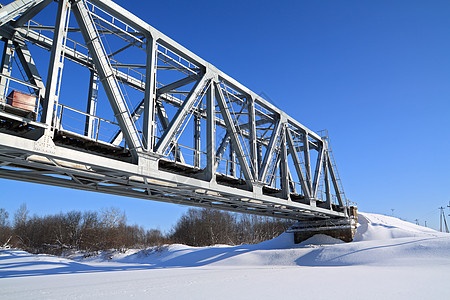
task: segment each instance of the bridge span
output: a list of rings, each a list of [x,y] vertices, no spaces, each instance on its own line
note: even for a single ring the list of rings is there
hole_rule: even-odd
[[[166,202],[297,220],[310,225],[296,228],[329,226],[354,227],[355,211],[346,199],[327,136],[312,131],[246,87],[115,3],[108,0],[16,0],[0,7],[0,33],[3,43],[0,78],[0,177],[10,179]]]

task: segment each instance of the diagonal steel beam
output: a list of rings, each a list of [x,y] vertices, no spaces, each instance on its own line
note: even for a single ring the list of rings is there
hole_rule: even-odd
[[[199,95],[203,89],[208,79],[205,73],[202,78],[196,83],[178,111],[177,112],[168,127],[163,134],[157,144],[155,148],[155,152],[162,154],[165,152],[175,136],[177,132],[182,125],[188,114],[191,110],[195,102],[200,95]]]
[[[144,110],[144,98],[136,107],[134,111],[132,112],[131,117],[134,123],[135,122],[140,118],[140,117]],[[121,129],[119,129],[117,133],[115,135],[111,140],[110,143],[116,146],[120,145],[124,137]]]
[[[323,145],[319,147],[318,155],[316,164],[316,168],[314,176],[313,186],[312,195],[315,198],[317,198],[318,190],[319,183],[321,174],[323,161],[324,149]]]
[[[84,39],[92,57],[101,81],[115,115],[117,119],[134,159],[137,159],[137,154],[142,148],[142,147],[139,135],[132,120],[130,113],[121,93],[120,88],[116,79],[108,58],[93,22],[85,5],[82,1],[74,1],[72,5],[74,14],[82,33]]]
[[[156,111],[162,127],[164,131],[168,128],[170,123],[165,109],[163,104],[161,101],[157,101],[156,104]],[[182,163],[185,163],[185,161],[182,153],[179,147],[173,147],[172,151],[174,156],[177,160],[178,161]]]
[[[329,152],[327,152],[327,158],[326,156],[328,169],[332,180],[332,181],[336,195],[337,198],[340,206],[343,207],[344,205],[340,189],[338,184],[337,179],[330,156]]]
[[[222,139],[218,149],[217,150],[215,157],[215,166],[217,169],[217,167],[221,160],[230,140],[230,136],[228,132],[228,130],[225,135]]]
[[[286,130],[286,136],[289,152],[293,160],[296,171],[300,181],[301,186],[303,193],[307,199],[311,198],[311,193],[304,174],[302,169],[300,160],[298,156],[294,142],[289,130]]]
[[[15,1],[10,3],[0,8],[0,26],[10,21],[29,10],[44,1],[42,0],[17,0]]]
[[[32,7],[28,9],[15,21],[14,20],[14,25],[15,27],[19,27],[25,24],[26,23],[36,15],[43,9],[48,5],[54,1],[52,0],[45,0],[43,1],[36,1],[36,4]]]
[[[157,90],[157,95],[159,96],[163,94],[167,93],[182,86],[184,86],[188,84],[197,80],[199,79],[195,76],[194,76],[191,75],[184,78],[174,82],[166,85],[162,87]]]
[[[281,117],[276,124],[271,137],[268,147],[267,147],[263,162],[262,161],[261,167],[259,171],[259,179],[260,181],[264,181],[267,175],[267,173],[269,169],[269,163],[272,159],[274,152],[275,147],[277,142],[279,139],[282,126],[282,125]]]
[[[215,86],[216,100],[220,108],[221,113],[227,127],[227,132],[230,136],[233,147],[236,152],[239,163],[244,176],[246,180],[248,186],[251,186],[253,181],[253,177],[247,160],[245,159],[245,155],[241,144],[239,139],[237,130],[231,117],[231,115],[226,103],[225,98],[222,92],[222,90],[218,83],[214,82]]]
[[[29,82],[33,84],[39,88],[40,95],[43,96],[45,95],[45,86],[41,77],[31,54],[26,44],[20,45],[17,42],[13,42],[18,57],[25,72],[29,80]],[[39,91],[34,91],[37,92]]]
[[[162,125],[163,131],[167,129],[170,123],[166,112],[163,103],[160,101],[156,101],[156,112],[160,121],[161,127]],[[132,119],[134,123],[139,119],[141,115],[144,110],[144,99],[136,107],[132,114]],[[110,143],[116,146],[120,145],[123,139],[123,135],[120,129],[119,130],[112,139]],[[182,163],[186,163],[183,156],[179,148],[172,150],[175,158],[177,156],[177,160]]]

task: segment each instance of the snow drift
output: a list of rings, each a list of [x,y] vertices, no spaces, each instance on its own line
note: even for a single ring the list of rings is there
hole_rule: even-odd
[[[450,278],[450,235],[419,226],[390,217],[375,214],[359,213],[359,223],[354,242],[346,243],[324,235],[316,235],[298,245],[294,244],[293,235],[286,233],[272,240],[255,245],[196,247],[181,245],[169,245],[141,250],[129,250],[125,253],[104,252],[97,256],[85,258],[79,253],[64,258],[45,255],[33,255],[20,250],[1,250],[0,255],[0,299],[120,299],[134,297],[140,299],[171,299],[183,297],[198,299],[248,299],[301,298],[327,299],[331,297],[338,299],[358,298],[371,299],[393,298],[398,299],[431,299],[441,297],[447,292],[446,283]]]
[[[193,247],[177,244],[138,250],[129,250],[124,253],[105,252],[93,257],[84,258],[81,253],[68,256],[69,260],[57,257],[58,262],[66,262],[80,268],[83,264],[102,263],[140,264],[146,267],[157,268],[197,267],[206,265],[229,266],[266,266],[270,265],[283,266],[343,266],[373,264],[379,265],[394,264],[408,264],[412,261],[419,263],[429,261],[450,260],[450,235],[394,218],[376,214],[360,213],[358,219],[359,223],[353,243],[346,243],[325,235],[316,235],[299,244],[294,244],[293,233],[285,233],[274,239],[256,245]],[[27,256],[24,252],[17,250],[3,251],[3,255]],[[44,255],[38,255],[39,260],[52,260],[57,259]]]

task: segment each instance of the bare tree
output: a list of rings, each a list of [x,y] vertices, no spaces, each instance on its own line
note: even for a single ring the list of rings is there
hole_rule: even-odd
[[[189,209],[178,221],[171,231],[170,238],[175,242],[195,246],[205,246],[217,244],[227,244],[232,245],[248,243],[246,244],[253,244],[274,238],[284,232],[287,228],[289,224],[285,221],[274,218],[243,214],[233,214],[226,212],[210,209]]]
[[[3,208],[0,208],[0,228],[3,228],[8,226],[8,221],[9,215],[7,211]]]
[[[108,228],[112,228],[117,227],[126,223],[126,215],[124,211],[122,211],[118,208],[114,207],[109,207],[111,208],[106,208],[102,209],[101,216],[101,221],[104,226]]]
[[[14,227],[22,226],[23,225],[27,222],[29,211],[27,208],[27,207],[26,203],[23,203],[15,213],[14,218]]]
[[[9,215],[7,211],[3,208],[1,208],[0,211],[0,247],[8,247],[10,242],[12,238],[12,231],[10,227],[9,228],[9,223],[8,221]]]

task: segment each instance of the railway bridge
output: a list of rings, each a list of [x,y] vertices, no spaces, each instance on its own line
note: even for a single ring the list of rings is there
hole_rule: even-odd
[[[355,226],[356,208],[347,202],[327,136],[312,131],[231,77],[110,0],[16,0],[0,6],[0,33],[3,43],[0,71],[0,177],[4,178],[158,201],[290,219],[300,221],[291,230],[295,231],[297,241],[315,232],[330,233],[350,241]]]

